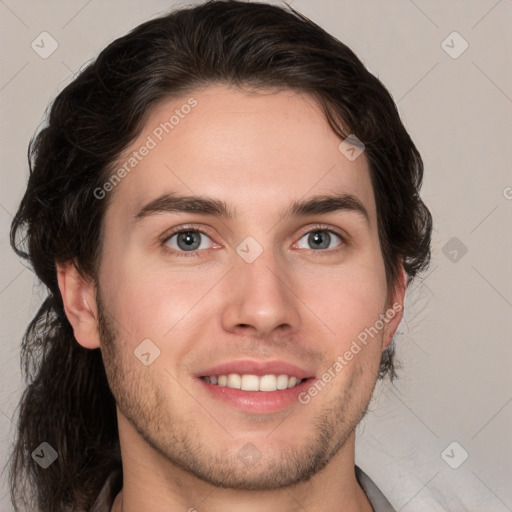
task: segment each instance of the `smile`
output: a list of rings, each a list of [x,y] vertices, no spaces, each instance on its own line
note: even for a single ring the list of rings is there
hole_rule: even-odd
[[[246,391],[255,391],[270,392],[292,388],[300,384],[305,379],[300,379],[295,376],[291,376],[284,374],[275,375],[271,374],[260,376],[249,374],[243,374],[231,373],[226,375],[210,376],[201,377],[204,381],[217,386],[224,387]]]

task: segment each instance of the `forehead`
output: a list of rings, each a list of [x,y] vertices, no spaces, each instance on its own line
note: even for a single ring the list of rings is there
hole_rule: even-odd
[[[216,85],[165,101],[151,112],[140,135],[116,162],[113,173],[123,175],[113,188],[109,214],[133,215],[149,202],[164,194],[199,195],[223,200],[231,206],[238,216],[270,217],[273,212],[282,211],[290,202],[316,195],[343,193],[354,195],[360,200],[368,211],[373,223],[375,219],[375,206],[368,165],[364,153],[354,161],[348,160],[339,150],[340,138],[333,132],[320,108],[312,97],[290,90],[275,91],[263,90],[249,92],[221,85]]]

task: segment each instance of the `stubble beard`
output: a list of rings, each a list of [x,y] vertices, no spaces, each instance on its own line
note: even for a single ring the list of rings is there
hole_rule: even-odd
[[[226,444],[216,449],[209,444],[208,431],[217,425],[212,421],[203,426],[202,432],[196,426],[202,419],[192,419],[172,410],[169,401],[152,379],[156,374],[142,364],[129,352],[118,350],[123,344],[113,318],[104,305],[98,292],[97,306],[102,355],[109,384],[119,410],[147,444],[174,466],[191,474],[200,480],[216,487],[247,491],[257,491],[278,489],[295,485],[306,481],[325,468],[345,444],[357,425],[366,414],[376,381],[376,377],[369,383],[363,381],[366,387],[364,394],[356,391],[362,380],[362,368],[353,372],[345,387],[323,407],[314,420],[313,434],[303,440],[300,446],[287,447],[274,454],[265,447],[267,437],[262,437],[261,446],[254,443],[263,456],[250,465],[229,447],[235,445],[233,438],[226,435]],[[289,415],[276,430],[289,428],[298,429],[306,411],[300,405],[294,413]]]

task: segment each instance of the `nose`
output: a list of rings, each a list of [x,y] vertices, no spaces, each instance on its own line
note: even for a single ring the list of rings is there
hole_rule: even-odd
[[[272,251],[266,250],[255,261],[249,263],[238,257],[235,262],[235,267],[230,273],[226,285],[226,298],[222,315],[223,328],[229,332],[241,334],[250,334],[254,336],[267,337],[274,331],[281,330],[296,331],[300,326],[299,305],[300,301],[293,291],[292,276],[284,261],[278,265]]]

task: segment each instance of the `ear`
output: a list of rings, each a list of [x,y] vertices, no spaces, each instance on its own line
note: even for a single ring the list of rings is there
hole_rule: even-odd
[[[387,308],[384,313],[386,317],[384,320],[385,324],[382,343],[382,350],[385,350],[391,343],[397,329],[402,319],[403,315],[405,294],[408,282],[408,278],[402,263],[401,265],[397,281],[387,303]]]
[[[85,348],[94,349],[100,346],[97,317],[98,319],[96,304],[96,290],[92,280],[87,280],[81,276],[73,262],[66,262],[66,264],[57,264],[57,274],[58,284],[63,301],[65,314],[73,328],[76,341]]]

